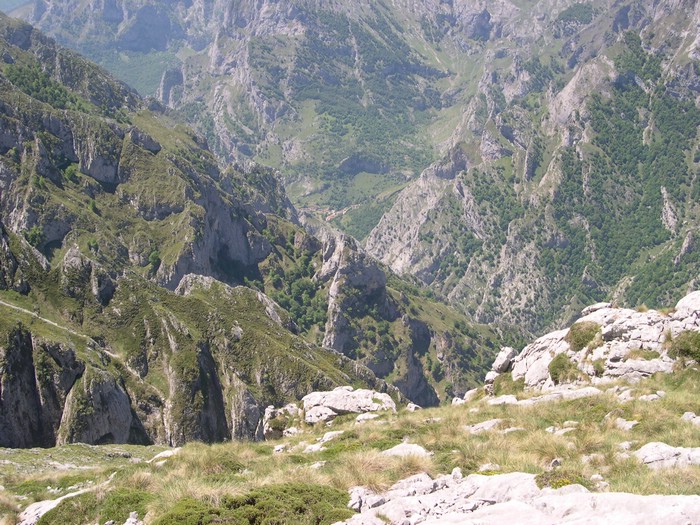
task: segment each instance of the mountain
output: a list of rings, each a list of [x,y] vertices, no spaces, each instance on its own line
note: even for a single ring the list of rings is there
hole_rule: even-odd
[[[349,383],[370,386],[432,406],[475,385],[501,338],[493,328],[476,325],[417,285],[398,278],[365,253],[351,238],[323,228],[313,237],[302,226],[274,171],[255,165],[221,167],[201,136],[169,118],[155,100],[145,101],[125,85],[25,23],[0,16],[0,210],[0,307],[2,314],[0,394],[1,443],[6,446],[45,446],[69,442],[150,442],[176,444],[191,440],[218,441],[229,438],[260,438],[264,407],[299,398],[314,389]]]
[[[207,136],[214,152],[224,158],[252,158],[281,170],[293,202],[365,241],[368,252],[399,273],[414,275],[457,307],[483,322],[502,321],[532,333],[562,325],[587,303],[609,297],[629,306],[668,304],[693,287],[698,268],[695,255],[698,98],[698,6],[691,0],[634,1],[438,2],[353,2],[173,3],[155,8],[136,0],[115,1],[91,8],[79,0],[35,1],[31,18],[65,43],[87,52],[116,70],[131,61],[153,72],[150,60],[169,52],[172,57],[156,92],[161,101]],[[148,26],[149,39],[134,39],[134,33]],[[65,16],[80,11],[83,18]]]
[[[631,306],[668,304],[696,287],[698,211],[697,204],[698,144],[697,131],[700,124],[697,35],[700,12],[695,2],[615,3],[615,12],[573,6],[556,17],[565,28],[552,33],[550,45],[524,62],[516,60],[504,68],[495,60],[485,72],[475,109],[466,113],[467,130],[456,131],[454,149],[403,191],[366,240],[367,250],[398,272],[414,274],[485,323],[497,319],[520,324],[537,333],[572,321],[585,304],[606,299]]]

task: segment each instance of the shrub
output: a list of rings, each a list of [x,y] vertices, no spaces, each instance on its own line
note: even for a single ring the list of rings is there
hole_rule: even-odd
[[[673,357],[687,357],[700,362],[700,332],[690,331],[684,331],[672,340],[669,354]]]
[[[594,373],[596,377],[601,377],[603,374],[605,370],[605,359],[600,358],[602,359],[597,359],[593,361],[593,365]]]
[[[550,363],[548,368],[550,376],[556,384],[572,380],[577,378],[579,374],[578,369],[566,354],[562,353],[556,356]]]
[[[34,225],[32,228],[24,233],[25,238],[32,246],[37,247],[43,243],[45,239],[42,227],[38,225]]]
[[[596,335],[600,331],[600,327],[597,323],[591,322],[580,322],[572,325],[565,338],[571,347],[573,351],[577,352],[586,347],[589,343],[593,341]]]
[[[346,492],[326,486],[298,483],[288,483],[263,487],[241,496],[222,498],[221,507],[213,507],[190,498],[181,500],[166,514],[156,521],[153,525],[202,525],[216,523],[232,523],[244,525],[309,524],[326,525],[349,518],[354,513],[346,508],[348,497]]]

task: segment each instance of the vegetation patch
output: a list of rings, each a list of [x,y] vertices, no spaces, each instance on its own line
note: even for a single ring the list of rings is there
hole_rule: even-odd
[[[658,351],[648,349],[640,348],[641,349],[636,349],[629,352],[626,359],[630,359],[651,360],[656,359],[660,357],[660,355]]]
[[[590,482],[578,473],[572,471],[556,469],[538,474],[535,478],[537,485],[540,489],[548,487],[551,488],[556,489],[573,484],[578,484],[583,486],[590,490],[592,488]]]
[[[669,353],[672,357],[687,357],[700,362],[700,332],[690,331],[684,331],[671,341],[671,347]]]
[[[524,377],[514,381],[511,373],[506,373],[498,375],[494,382],[494,394],[497,396],[508,394],[517,394],[523,392],[525,387],[525,381]]]
[[[597,323],[591,322],[580,322],[572,325],[564,340],[568,342],[574,352],[578,352],[587,346],[593,341],[595,337],[600,331],[600,327]]]
[[[190,498],[179,501],[172,510],[156,521],[154,525],[202,525],[214,523],[246,524],[254,525],[293,524],[309,524],[326,525],[349,518],[353,513],[347,507],[348,496],[346,492],[334,488],[312,484],[296,483],[287,483],[262,487],[242,496],[222,498],[221,507],[214,507]]]
[[[576,366],[564,352],[556,356],[550,363],[548,368],[550,376],[555,383],[558,384],[565,382],[574,380],[579,377],[580,373]]]

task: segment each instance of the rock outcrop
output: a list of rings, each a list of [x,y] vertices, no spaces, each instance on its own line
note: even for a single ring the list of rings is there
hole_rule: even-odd
[[[614,308],[608,303],[601,303],[585,308],[582,316],[570,328],[549,333],[523,348],[521,352],[512,359],[512,377],[514,381],[523,380],[526,387],[537,389],[552,389],[556,384],[576,382],[583,380],[598,384],[617,379],[634,382],[657,373],[669,373],[673,371],[676,359],[668,354],[672,340],[687,331],[700,332],[700,292],[694,292],[681,299],[671,313],[665,314],[652,310],[642,312],[624,308]],[[570,368],[568,377],[552,377],[552,363],[558,355],[561,363]],[[504,349],[494,365],[494,372],[486,379],[492,383],[497,376],[495,366],[504,367],[511,350]]]
[[[490,523],[520,523],[530,525],[553,523],[627,523],[652,524],[660,522],[677,525],[683,525],[700,520],[700,496],[644,496],[621,493],[592,493],[580,485],[568,485],[558,489],[538,488],[534,475],[522,473],[499,474],[490,476],[473,474],[463,478],[458,468],[452,474],[432,478],[426,474],[419,474],[398,482],[384,493],[376,493],[364,487],[351,488],[349,506],[360,513],[343,523],[347,525],[402,525],[406,523],[430,525],[454,525]]]
[[[344,414],[357,414],[387,410],[396,412],[396,404],[388,394],[362,389],[355,390],[349,386],[343,386],[327,392],[314,392],[302,398],[304,418],[307,423],[314,423],[327,421]]]

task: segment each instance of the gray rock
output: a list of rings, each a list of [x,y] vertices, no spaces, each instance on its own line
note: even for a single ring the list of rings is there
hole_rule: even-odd
[[[340,387],[328,392],[314,392],[303,397],[302,399],[306,423],[314,423],[322,421],[327,421],[341,414],[374,412],[388,410],[396,412],[396,405],[388,394],[380,393],[371,390],[361,389],[355,390],[351,387]]]
[[[673,447],[661,442],[652,442],[645,445],[633,453],[636,458],[642,463],[653,469],[689,466],[692,465],[700,465],[700,447],[693,448]]]
[[[497,373],[503,373],[507,371],[510,367],[513,359],[518,353],[514,348],[510,347],[503,347],[494,361],[491,370]]]
[[[488,400],[487,403],[490,405],[497,405],[514,404],[518,404],[518,401],[515,395],[503,395],[496,398]]]
[[[632,430],[635,426],[639,424],[639,422],[635,420],[631,421],[626,420],[618,417],[615,421],[615,425],[618,429],[626,431]]]
[[[470,524],[474,525],[510,523],[540,525],[555,523],[592,525],[601,523],[638,524],[655,525],[659,523],[679,525],[698,522],[700,518],[700,496],[643,496],[620,493],[591,493],[580,485],[568,485],[559,489],[538,489],[532,474],[514,473],[487,476],[475,474],[463,478],[459,476],[442,476],[433,480],[425,474],[416,475],[397,483],[385,493],[377,494],[363,487],[356,487],[350,490],[350,508],[361,513],[346,521],[346,525],[412,524],[453,525]],[[604,489],[605,482],[601,475],[594,476],[592,480]]]
[[[483,432],[494,430],[498,426],[505,420],[498,418],[497,419],[493,419],[472,425],[465,426],[465,429],[472,434],[477,434]]]
[[[699,426],[700,426],[700,416],[698,416],[693,412],[685,412],[681,418],[684,421],[689,422],[694,425]]]

